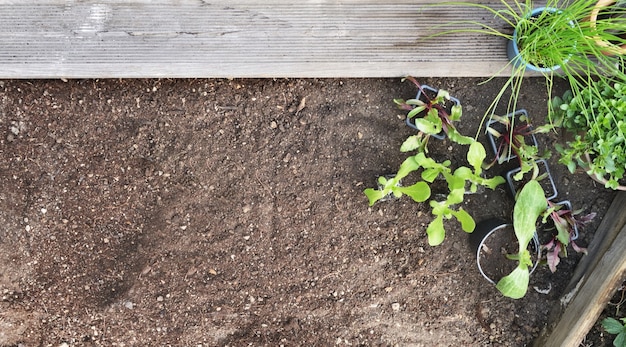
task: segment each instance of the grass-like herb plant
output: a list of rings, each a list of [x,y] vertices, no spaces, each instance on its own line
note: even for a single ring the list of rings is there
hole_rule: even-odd
[[[543,10],[537,11],[533,2],[529,0],[501,0],[497,6],[470,2],[450,2],[440,3],[432,6],[449,5],[462,6],[486,11],[491,16],[503,22],[504,30],[476,21],[451,22],[433,27],[437,32],[425,38],[428,39],[451,33],[466,32],[473,32],[504,37],[518,48],[512,50],[511,63],[501,69],[511,68],[511,74],[485,113],[485,117],[491,116],[508,92],[507,114],[515,110],[523,79],[527,70],[532,70],[544,76],[546,81],[548,100],[552,99],[552,89],[554,78],[559,75],[567,79],[575,96],[591,85],[594,78],[605,79],[611,76],[624,81],[623,59],[619,56],[610,56],[605,54],[608,48],[604,45],[598,45],[597,41],[616,46],[624,44],[624,39],[617,33],[623,33],[626,23],[625,9],[617,6],[605,9],[603,13],[609,12],[611,16],[600,16],[593,24],[588,20],[597,0],[548,0]],[[468,23],[476,29],[467,28]],[[463,25],[462,29],[454,28]],[[509,29],[514,29],[512,35]]]

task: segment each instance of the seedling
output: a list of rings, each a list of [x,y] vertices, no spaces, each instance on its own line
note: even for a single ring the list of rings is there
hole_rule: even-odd
[[[518,266],[508,275],[504,277],[497,283],[496,288],[505,296],[515,299],[522,298],[527,292],[530,274],[530,269],[533,265],[528,247],[536,231],[536,224],[538,219],[546,209],[544,192],[540,184],[535,180],[531,180],[525,185],[517,196],[513,214],[513,224],[516,236],[519,246],[518,254],[509,256],[509,258],[518,261]]]
[[[553,236],[551,240],[542,246],[542,250],[547,251],[546,255],[547,263],[551,272],[555,272],[557,266],[560,262],[560,257],[567,257],[567,247],[570,243],[576,252],[587,254],[587,250],[577,245],[574,239],[578,237],[578,230],[595,218],[596,213],[592,213],[582,216],[579,214],[583,211],[574,211],[569,207],[564,204],[556,204],[548,200],[548,207],[544,213],[542,222],[545,224],[549,222],[553,223],[553,228],[546,231],[553,232]]]
[[[412,122],[419,132],[418,134],[413,136],[411,139],[419,144],[415,147],[427,152],[427,145],[428,141],[431,136],[436,137],[443,132],[453,141],[460,144],[471,144],[472,138],[460,135],[454,126],[454,122],[459,121],[462,115],[462,106],[456,102],[448,109],[447,104],[451,99],[449,92],[440,88],[435,97],[431,98],[424,88],[415,78],[408,76],[403,80],[409,80],[417,87],[420,92],[420,98],[410,99],[406,100],[402,99],[394,99],[394,103],[402,110],[408,111],[407,118],[407,122]]]
[[[521,180],[527,172],[533,172],[532,179],[538,178],[539,169],[537,166],[537,160],[549,158],[551,154],[549,150],[540,153],[536,139],[534,135],[538,133],[544,133],[550,130],[551,126],[545,126],[534,128],[531,125],[527,114],[524,109],[503,117],[494,114],[487,127],[487,132],[491,137],[492,145],[496,156],[492,165],[496,162],[501,164],[513,158],[517,158],[521,170],[512,177],[517,181]]]

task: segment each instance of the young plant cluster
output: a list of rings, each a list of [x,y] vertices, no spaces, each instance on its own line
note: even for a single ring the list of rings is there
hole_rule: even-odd
[[[435,98],[422,100],[413,99],[407,100],[394,100],[401,109],[409,111],[408,117],[416,117],[415,122],[419,132],[407,138],[400,148],[401,152],[412,152],[416,153],[406,158],[400,166],[397,173],[390,178],[382,176],[377,179],[381,189],[368,188],[363,190],[371,205],[391,194],[398,198],[406,194],[417,202],[423,202],[430,199],[429,204],[434,218],[429,224],[426,231],[430,245],[439,245],[445,238],[445,220],[456,219],[464,231],[471,232],[475,229],[475,222],[471,215],[461,207],[466,192],[476,192],[479,185],[493,189],[504,181],[503,177],[484,178],[482,169],[486,156],[486,152],[482,144],[472,138],[460,134],[453,123],[461,118],[462,110],[461,105],[455,105],[450,113],[441,107],[449,97],[448,92],[440,90]],[[460,166],[453,168],[449,159],[441,162],[429,157],[428,144],[430,137],[444,130],[449,139],[458,145],[467,146],[468,150],[466,157],[468,166]],[[431,185],[442,177],[447,186],[447,193],[443,199],[432,198]],[[414,172],[419,174],[419,179],[410,186],[401,186],[399,182]],[[420,89],[421,85],[413,78],[408,79]]]

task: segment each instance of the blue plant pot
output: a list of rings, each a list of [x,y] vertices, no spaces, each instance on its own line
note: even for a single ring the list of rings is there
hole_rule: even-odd
[[[507,48],[507,54],[508,58],[511,62],[514,68],[519,68],[525,66],[527,71],[531,71],[543,73],[551,72],[560,69],[560,65],[556,65],[551,67],[539,67],[527,62],[521,57],[518,45],[517,46],[518,36],[518,29],[516,28],[513,33],[513,37],[512,40],[508,41]],[[527,18],[538,17],[542,12],[547,11],[554,13],[560,13],[561,11],[556,8],[550,7],[540,7],[531,11]],[[572,21],[571,26],[575,25]]]

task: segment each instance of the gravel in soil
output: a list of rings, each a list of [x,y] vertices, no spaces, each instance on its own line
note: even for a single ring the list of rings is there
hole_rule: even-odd
[[[414,97],[414,87],[397,79],[247,80],[197,80],[140,80],[0,81],[0,346],[120,346],[309,345],[522,346],[531,342],[545,324],[549,307],[557,301],[579,257],[574,251],[553,276],[544,265],[537,270],[526,298],[515,301],[504,298],[478,274],[464,231],[451,222],[443,245],[429,248],[424,229],[431,219],[427,206],[403,198],[368,207],[362,189],[375,186],[375,177],[395,171],[403,159],[398,146],[413,131],[404,124],[404,114],[394,106],[392,99]],[[503,81],[496,80],[480,86],[478,79],[422,79],[424,83],[448,90],[464,104],[464,120],[458,127],[463,134],[475,134],[483,112]],[[551,167],[561,193],[578,209],[603,215],[614,197],[583,174],[571,175],[555,163]],[[503,187],[466,198],[463,207],[479,219],[491,217],[509,218],[512,204]],[[528,79],[518,102],[539,122],[545,115],[545,87],[540,79]],[[445,141],[432,144],[432,151],[457,163],[466,155]],[[583,247],[590,242],[600,217],[580,234]],[[549,149],[557,138],[553,134],[540,139]],[[544,295],[532,288],[552,289]]]

